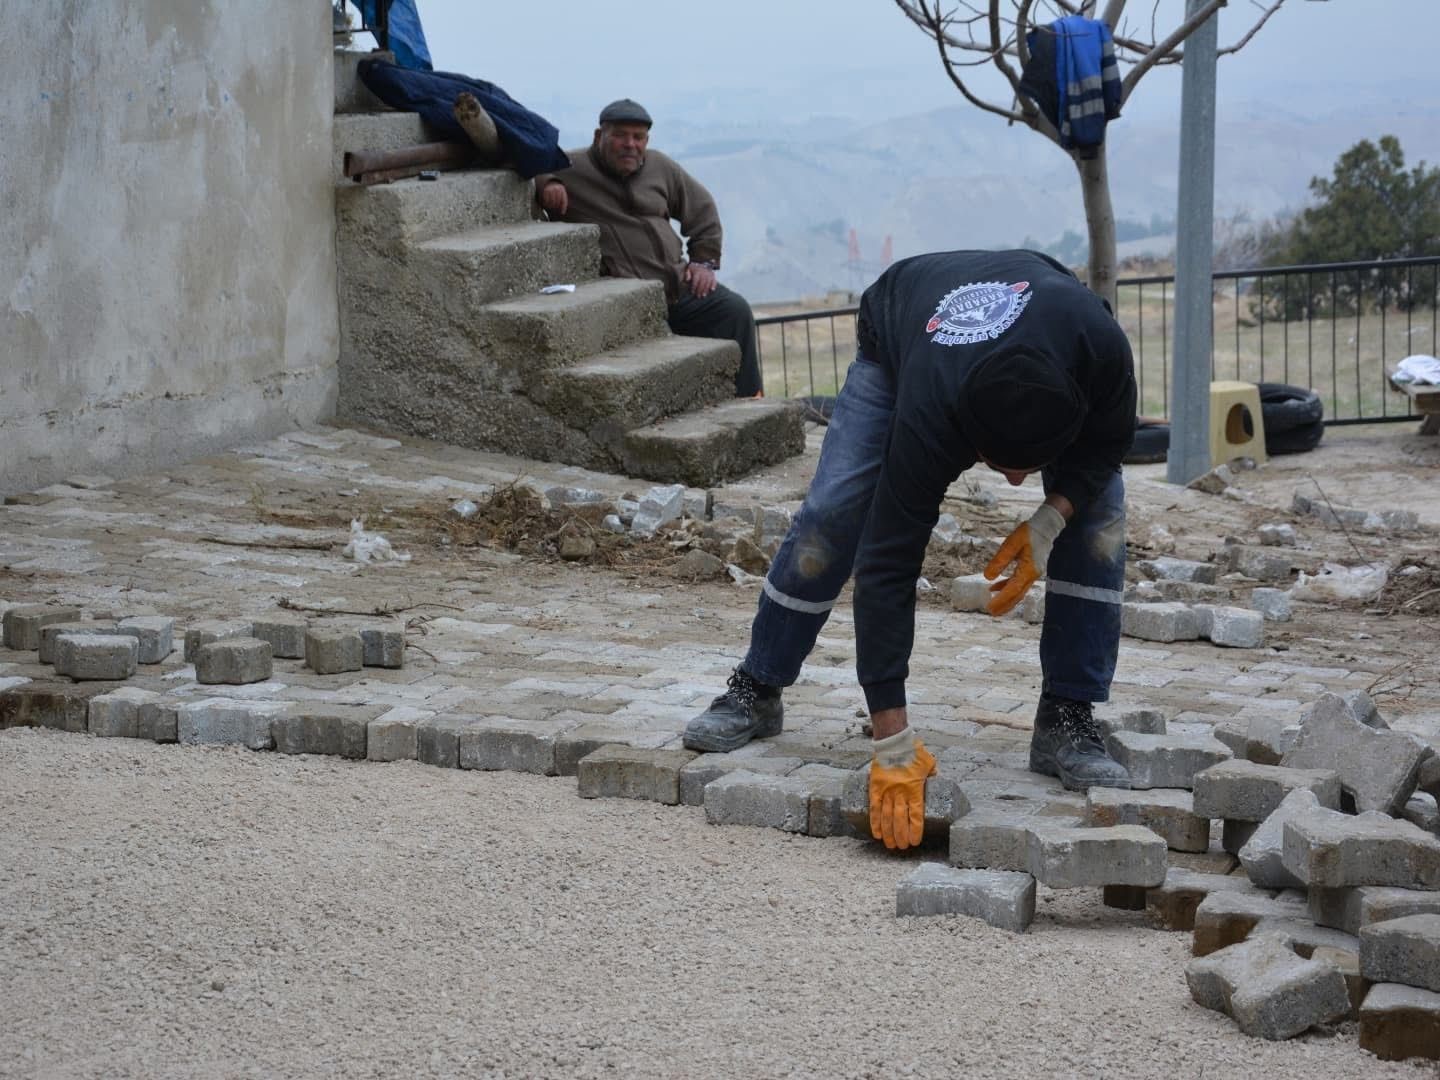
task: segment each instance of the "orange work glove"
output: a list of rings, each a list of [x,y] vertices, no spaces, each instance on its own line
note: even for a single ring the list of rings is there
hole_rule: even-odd
[[[887,848],[902,850],[919,844],[923,836],[925,787],[926,779],[936,773],[936,761],[908,726],[895,735],[874,741],[874,757],[869,778],[869,813],[872,836],[883,841]]]
[[[1047,504],[1042,504],[1027,523],[1021,524],[1010,534],[985,569],[984,577],[992,581],[1013,564],[1014,569],[1010,577],[991,585],[992,596],[987,607],[990,614],[997,616],[1007,613],[1019,603],[1034,582],[1045,576],[1049,557],[1054,541],[1067,522],[1059,511]]]

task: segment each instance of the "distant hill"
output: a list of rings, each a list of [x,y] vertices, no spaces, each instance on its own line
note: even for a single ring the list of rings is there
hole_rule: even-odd
[[[1074,167],[1064,154],[1040,136],[963,105],[859,127],[831,121],[812,129],[790,127],[775,135],[714,133],[692,124],[682,145],[662,146],[709,186],[719,202],[726,233],[724,280],[755,302],[779,301],[865,285],[876,274],[884,236],[892,236],[894,257],[947,248],[1020,246],[1026,239],[1049,246],[1068,230],[1084,234],[1084,216]],[[1356,141],[1389,133],[1399,136],[1409,164],[1440,159],[1440,102],[1394,100],[1382,111],[1366,100],[1314,115],[1298,111],[1292,98],[1284,105],[1242,106],[1222,115],[1217,137],[1217,215],[1247,212],[1257,220],[1305,203],[1310,177],[1329,174],[1337,156]],[[1174,219],[1178,142],[1175,119],[1119,119],[1110,128],[1110,171],[1116,218],[1141,221]],[[1126,243],[1127,252],[1165,251],[1166,238]],[[857,230],[863,265],[855,268],[848,260],[848,235]]]

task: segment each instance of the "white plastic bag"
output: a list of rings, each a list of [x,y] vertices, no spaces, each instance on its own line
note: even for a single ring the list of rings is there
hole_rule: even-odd
[[[1388,578],[1388,570],[1383,562],[1350,567],[1326,561],[1318,574],[1310,575],[1301,572],[1290,594],[1297,599],[1315,601],[1332,601],[1373,598],[1382,590]]]
[[[378,561],[408,562],[412,557],[407,553],[403,554],[395,551],[388,540],[382,534],[366,532],[360,519],[351,519],[351,538],[342,551],[342,555],[359,563]]]

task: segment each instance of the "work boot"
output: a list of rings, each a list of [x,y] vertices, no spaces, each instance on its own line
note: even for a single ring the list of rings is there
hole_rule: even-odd
[[[1091,787],[1130,788],[1129,772],[1109,755],[1094,720],[1091,704],[1042,693],[1038,707],[1031,740],[1029,766],[1032,772],[1058,777],[1066,789],[1083,792]]]
[[[713,700],[707,710],[688,724],[683,736],[683,745],[690,749],[705,752],[726,752],[738,749],[754,738],[772,737],[781,733],[783,722],[783,708],[780,688],[759,683],[748,673],[737,667],[729,678],[727,691]]]

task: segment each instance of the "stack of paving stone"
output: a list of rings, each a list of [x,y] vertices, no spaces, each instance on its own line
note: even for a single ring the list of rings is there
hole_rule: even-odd
[[[1165,644],[1178,641],[1207,640],[1222,647],[1259,648],[1264,640],[1265,604],[1275,613],[1268,617],[1277,622],[1289,617],[1288,605],[1268,595],[1279,590],[1254,590],[1263,594],[1258,599],[1252,595],[1252,609],[1230,605],[1230,590],[1218,584],[1221,567],[1216,563],[1189,561],[1167,556],[1139,562],[1138,569],[1149,579],[1127,589],[1122,609],[1122,635]],[[1284,577],[1289,578],[1289,561],[1269,547],[1253,549],[1264,553],[1277,566],[1284,565]]]
[[[136,674],[139,664],[160,664],[172,650],[173,620],[151,615],[83,619],[80,608],[48,605],[25,605],[6,608],[3,618],[3,647],[17,651],[35,651],[40,663],[53,665],[56,674],[77,682],[119,682]]]
[[[1314,1026],[1358,1017],[1361,1045],[1384,1058],[1422,1057],[1440,1060],[1440,830],[1435,829],[1434,800],[1440,793],[1440,757],[1414,736],[1389,730],[1366,695],[1322,695],[1296,726],[1262,725],[1248,731],[1216,730],[1237,755],[1194,776],[1193,805],[1197,814],[1223,820],[1227,847],[1237,852],[1244,874],[1208,881],[1174,872],[1146,900],[1164,924],[1180,930],[1191,924],[1195,958],[1186,969],[1187,982],[1197,1003],[1229,1014],[1245,1033],[1268,1039],[1287,1039]]]

